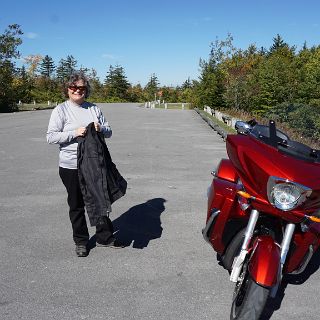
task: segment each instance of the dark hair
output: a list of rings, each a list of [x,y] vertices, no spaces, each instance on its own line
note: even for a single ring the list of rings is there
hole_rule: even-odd
[[[85,98],[88,98],[90,94],[91,90],[90,84],[88,79],[83,72],[76,72],[72,73],[69,79],[64,85],[64,93],[66,98],[68,98],[68,87],[75,84],[77,81],[81,80],[83,81],[85,86],[87,87],[85,95]]]

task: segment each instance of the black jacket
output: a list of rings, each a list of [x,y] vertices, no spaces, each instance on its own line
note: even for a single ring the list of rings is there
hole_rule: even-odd
[[[126,193],[127,183],[125,179],[121,176],[112,160],[103,135],[95,130],[94,123],[90,123],[87,127],[87,132],[85,137],[78,138],[78,170],[80,185],[91,226],[95,226],[100,216],[107,216],[111,211],[111,204]]]

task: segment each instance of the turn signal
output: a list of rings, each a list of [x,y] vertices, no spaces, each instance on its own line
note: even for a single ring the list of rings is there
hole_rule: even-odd
[[[237,191],[238,194],[243,197],[247,199],[251,199],[253,197],[251,195],[244,191],[240,190],[241,191]]]
[[[320,223],[320,218],[319,218],[315,216],[308,216],[309,219],[314,222]]]

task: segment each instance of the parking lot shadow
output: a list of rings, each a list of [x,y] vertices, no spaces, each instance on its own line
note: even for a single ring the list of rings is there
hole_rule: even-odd
[[[163,228],[161,226],[161,221],[160,216],[165,210],[164,204],[166,200],[162,198],[155,198],[134,206],[113,221],[114,230],[117,238],[127,246],[132,245],[133,248],[142,249],[148,246],[150,240],[156,239],[161,237]]]

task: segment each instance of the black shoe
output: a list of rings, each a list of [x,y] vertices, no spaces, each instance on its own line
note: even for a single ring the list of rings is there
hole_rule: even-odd
[[[126,247],[124,246],[126,245],[122,243],[117,239],[113,237],[111,237],[108,241],[107,243],[100,243],[96,242],[96,246],[98,247],[102,247],[118,249]]]
[[[76,246],[75,250],[78,257],[87,257],[89,253],[88,249],[87,249],[86,245],[76,245]]]

